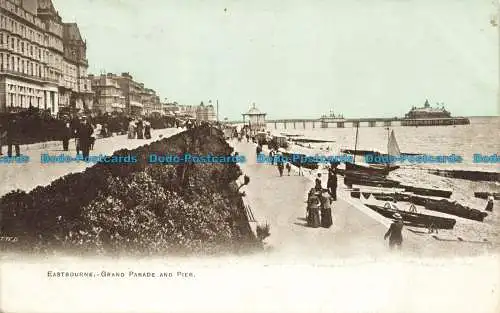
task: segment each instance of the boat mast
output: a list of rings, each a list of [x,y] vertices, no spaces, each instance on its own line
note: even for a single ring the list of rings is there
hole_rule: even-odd
[[[390,141],[390,129],[391,128],[387,127],[387,154],[389,159],[390,157],[389,147]],[[389,167],[390,163],[389,160],[387,160],[386,167]]]
[[[357,145],[358,137],[359,125],[359,121],[356,126],[356,134],[355,139],[354,156],[354,163],[355,165],[357,150]]]

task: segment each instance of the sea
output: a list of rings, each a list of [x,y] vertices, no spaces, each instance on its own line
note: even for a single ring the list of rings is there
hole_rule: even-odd
[[[450,200],[482,211],[486,206],[486,200],[475,198],[474,191],[500,192],[500,182],[484,181],[472,181],[439,176],[429,173],[427,169],[468,170],[500,173],[500,163],[473,163],[473,154],[489,155],[500,155],[500,117],[470,117],[470,125],[410,127],[406,126],[370,127],[361,125],[358,130],[357,150],[372,150],[387,154],[387,147],[389,131],[393,130],[401,152],[442,156],[456,155],[462,157],[462,162],[453,164],[418,164],[402,163],[400,168],[390,173],[388,177],[406,184],[428,188],[451,190],[453,193]],[[304,139],[311,138],[332,141],[328,143],[299,143],[300,147],[293,145],[290,149],[297,149],[308,155],[322,155],[329,156],[341,154],[341,149],[354,149],[356,138],[356,128],[347,126],[343,128],[318,128],[318,123],[315,128],[306,123],[306,127],[301,123],[296,123],[295,128],[289,122],[286,129],[280,124],[271,123],[266,126],[272,134],[300,135]],[[454,230],[453,235],[482,240],[494,241],[500,243],[500,213],[500,201],[495,201],[494,212],[487,217],[483,223],[457,218],[457,224]],[[357,160],[364,159],[357,155]]]

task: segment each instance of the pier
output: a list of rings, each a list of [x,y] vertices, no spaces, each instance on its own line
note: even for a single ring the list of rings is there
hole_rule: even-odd
[[[284,119],[266,120],[267,129],[303,129],[326,128],[368,127],[378,127],[401,126],[439,126],[462,125],[466,125],[470,124],[469,119],[464,117],[440,118],[417,119],[397,118],[354,118],[342,119],[326,117],[315,119]]]

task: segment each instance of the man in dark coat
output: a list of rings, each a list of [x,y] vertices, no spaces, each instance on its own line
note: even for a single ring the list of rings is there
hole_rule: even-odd
[[[337,200],[337,174],[336,167],[332,166],[329,170],[328,175],[327,187],[329,192],[332,197],[332,200],[335,201]]]
[[[82,152],[83,158],[88,158],[89,154],[90,147],[91,141],[91,136],[93,132],[93,129],[88,120],[85,116],[84,118],[83,116],[82,123],[78,129],[77,134],[79,141],[80,148]]]
[[[136,130],[137,136],[136,138],[139,139],[144,139],[143,126],[144,126],[142,120],[139,120],[137,124]]]
[[[20,139],[21,133],[20,135],[21,130],[19,124],[18,118],[14,114],[9,121],[7,128],[7,134],[6,136],[8,148],[8,156],[12,158],[12,145],[16,146],[15,147],[16,155],[18,158],[20,155],[20,148],[19,144],[21,137]]]

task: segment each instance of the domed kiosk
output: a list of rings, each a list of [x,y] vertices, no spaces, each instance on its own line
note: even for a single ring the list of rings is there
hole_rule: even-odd
[[[265,117],[267,114],[262,112],[258,109],[256,107],[254,102],[252,106],[247,113],[242,114],[243,117],[243,121],[245,125],[250,131],[253,134],[264,131],[266,130],[266,126]],[[244,121],[247,116],[248,118],[248,123]]]

